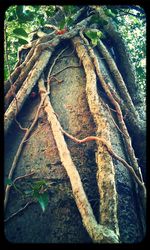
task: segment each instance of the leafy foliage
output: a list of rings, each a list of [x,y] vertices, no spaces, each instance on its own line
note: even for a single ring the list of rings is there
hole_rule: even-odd
[[[11,179],[7,178],[5,181],[5,185],[13,186],[14,189],[22,195],[26,197],[29,197],[33,199],[36,199],[40,205],[41,208],[44,213],[48,205],[49,200],[48,191],[47,193],[48,186],[46,181],[44,180],[34,181],[33,180],[31,184],[29,184],[29,189],[23,190],[20,186],[15,184]]]
[[[24,29],[22,28],[17,28],[13,30],[13,33],[19,37],[19,36],[24,37],[28,37],[28,35]]]
[[[146,28],[144,11],[139,12],[139,11],[131,7],[124,8],[121,6],[117,6],[109,5],[104,7],[104,11],[107,16],[112,20],[123,38],[128,48],[131,58],[133,65],[134,65],[137,79],[140,90],[145,91],[146,65]],[[47,23],[49,23],[49,18],[54,16],[58,8],[58,6],[52,5],[47,6],[43,5],[11,5],[7,10],[5,14],[5,29],[7,37],[7,44],[8,58],[11,71],[12,71],[17,60],[17,54],[18,48],[23,44],[27,44],[31,37],[31,32],[43,26]],[[57,26],[60,30],[66,28],[71,28],[73,24],[74,20],[74,16],[77,12],[79,6],[73,5],[66,5],[62,6],[59,6],[62,10],[64,14]],[[103,35],[99,32],[91,33],[91,31],[87,31],[86,34],[89,39],[90,39],[93,46],[97,45],[97,41]],[[92,23],[97,23],[100,25],[106,25],[109,23],[106,21],[101,21],[99,17],[95,14],[92,18]],[[6,56],[5,54],[4,75],[6,80],[9,76],[6,60]]]
[[[93,46],[96,46],[98,41],[103,35],[104,34],[100,31],[95,29],[93,30],[88,29],[90,30],[88,30],[84,33],[86,34],[88,38],[90,38],[91,41]]]
[[[7,178],[5,181],[5,185],[13,185],[13,181],[11,179]]]
[[[30,40],[30,36],[31,32],[35,30],[38,27],[43,26],[45,22],[48,17],[53,15],[54,14],[55,6],[39,6],[35,5],[31,6],[25,5],[19,5],[17,6],[13,5],[9,7],[5,13],[5,30],[7,38],[7,46],[8,58],[11,71],[13,70],[14,66],[17,61],[17,53],[18,49],[22,44],[26,44]],[[5,72],[4,75],[5,79],[7,79],[9,75],[7,67],[6,58],[5,56],[5,63],[4,68]]]
[[[116,15],[112,16],[115,23],[116,27],[121,34],[122,37],[128,49],[132,63],[135,69],[136,79],[138,83],[139,91],[144,91],[145,93],[146,83],[146,18],[144,14],[144,10],[142,9],[141,8],[142,13],[138,12],[138,11],[131,8],[124,9],[119,7],[115,7],[111,6],[110,9],[113,14],[115,14]]]
[[[37,181],[33,183],[31,187],[32,187],[32,192],[33,198],[36,198],[40,205],[44,213],[45,211],[45,210],[48,204],[49,199],[47,191],[47,184],[45,180],[39,180],[41,181]]]
[[[40,194],[39,193],[36,197],[43,211],[44,213],[45,211],[45,210],[48,204],[49,199],[48,198],[48,193],[44,192],[46,193]]]

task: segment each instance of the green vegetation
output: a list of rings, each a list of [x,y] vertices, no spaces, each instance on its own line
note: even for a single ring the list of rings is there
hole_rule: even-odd
[[[57,6],[53,6],[35,5],[31,6],[25,5],[26,6],[20,5],[19,6],[11,5],[7,10],[5,14],[5,30],[7,43],[8,59],[11,72],[12,71],[17,61],[17,54],[18,48],[22,45],[27,43],[31,40],[33,31],[43,26],[49,22],[49,18],[53,16],[56,11]],[[111,17],[116,26],[116,27],[121,34],[128,48],[131,58],[133,64],[135,69],[136,76],[140,90],[145,90],[146,70],[146,23],[144,14],[139,14],[141,13],[134,9],[124,9],[120,6],[107,6],[105,10],[105,14],[110,17]],[[64,11],[64,16],[58,25],[61,30],[65,27],[71,27],[73,20],[73,15],[77,12],[78,6],[68,5],[61,7]],[[91,34],[91,31],[87,31],[86,35],[90,38],[93,45],[97,45],[97,39],[103,35],[99,33]],[[5,56],[4,72],[5,80],[8,79],[9,75],[7,64],[6,55]],[[96,18],[95,16],[93,21],[96,22]],[[97,22],[99,22],[98,18]]]
[[[132,64],[134,65],[135,70],[136,78],[138,82],[139,90],[143,91],[144,90],[145,92],[146,72],[146,20],[144,16],[142,14],[140,17],[139,12],[138,14],[136,10],[125,11],[124,13],[122,10],[116,14],[116,25],[118,30],[121,34],[125,42],[131,57]]]
[[[29,183],[28,184],[28,188],[25,190],[15,183],[15,181],[11,181],[13,180],[7,178],[5,182],[5,184],[13,187],[15,191],[20,193],[22,196],[27,198],[27,197],[38,202],[43,212],[45,212],[45,210],[47,206],[49,201],[48,191],[48,185],[46,181],[44,180],[33,181]]]

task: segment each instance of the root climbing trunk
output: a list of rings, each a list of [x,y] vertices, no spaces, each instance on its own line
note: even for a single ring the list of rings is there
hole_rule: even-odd
[[[95,218],[90,204],[84,191],[80,177],[78,172],[71,158],[71,156],[67,146],[63,135],[61,131],[61,127],[57,119],[48,97],[47,96],[44,102],[44,107],[45,111],[47,114],[47,118],[51,126],[56,143],[59,153],[61,161],[69,177],[71,184],[74,197],[78,208],[82,218],[83,224],[93,241],[93,242],[98,243],[115,243],[119,242],[119,239],[117,234],[112,230],[106,226],[105,226],[98,224]],[[43,97],[42,96],[46,90],[45,88],[43,79],[39,79],[39,90],[41,94],[41,98]]]
[[[115,231],[117,235],[119,235],[119,231],[117,215],[117,194],[115,184],[115,173],[113,164],[112,159],[104,144],[98,141],[97,142],[97,150],[96,157],[98,170],[97,171],[97,181],[99,189],[100,197],[100,220],[101,224],[106,225]],[[82,61],[83,65],[86,75],[86,90],[87,98],[90,110],[93,116],[95,123],[97,127],[97,136],[104,138],[111,146],[110,142],[109,129],[104,110],[102,103],[98,96],[97,92],[96,81],[96,76],[93,65],[89,56],[85,48],[81,43],[81,38],[74,38],[73,41],[74,45],[75,45],[78,56]]]

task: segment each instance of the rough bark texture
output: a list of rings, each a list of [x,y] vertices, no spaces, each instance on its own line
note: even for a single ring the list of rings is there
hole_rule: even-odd
[[[34,170],[35,174],[31,180],[47,178],[49,181],[49,205],[44,215],[38,204],[32,204],[21,213],[8,221],[5,226],[5,234],[7,239],[12,242],[41,242],[45,243],[88,242],[92,242],[83,226],[80,215],[73,198],[71,188],[68,177],[60,161],[57,148],[50,128],[45,116],[41,112],[35,133],[25,145],[23,152],[18,164],[14,178]],[[62,126],[66,130],[71,134],[79,138],[83,138],[89,135],[96,133],[96,128],[89,109],[86,96],[84,74],[83,70],[78,68],[70,68],[59,74],[58,78],[65,81],[62,84],[52,83],[51,90],[51,99],[55,112],[57,113]],[[136,201],[134,198],[134,193],[131,179],[128,172],[122,164],[113,160],[115,166],[118,197],[118,217],[121,239],[124,242],[133,242],[140,241],[141,234],[140,223],[136,206]],[[98,188],[96,184],[96,166],[95,159],[96,143],[94,142],[78,145],[66,138],[67,143],[73,160],[80,174],[86,192],[98,222],[99,220],[99,199]],[[5,175],[7,176],[11,163],[21,139],[24,133],[14,124],[11,130],[9,131],[6,139],[7,143],[5,150],[5,159],[9,159],[5,163]],[[21,112],[18,118],[25,127],[32,122],[35,114],[35,110],[38,103],[38,98],[34,102],[27,98],[26,105]],[[117,129],[110,119],[109,112],[105,110],[109,122],[111,142],[114,149],[120,156],[125,157],[121,140]],[[12,189],[10,193],[11,197],[8,207],[6,217],[26,204],[25,200],[20,198],[22,197]],[[69,64],[77,64],[77,58],[73,54],[71,59],[67,57],[57,63],[52,73],[56,72]],[[20,185],[26,189],[29,181],[31,177],[25,181],[20,181]],[[68,54],[72,51],[73,47],[69,49]]]

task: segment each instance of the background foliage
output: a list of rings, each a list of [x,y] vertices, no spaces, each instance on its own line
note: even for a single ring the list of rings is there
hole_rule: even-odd
[[[116,17],[116,25],[118,30],[121,34],[128,49],[132,63],[135,69],[136,78],[138,82],[139,90],[144,91],[145,91],[146,73],[146,19],[145,15],[141,16],[140,16],[138,11],[132,9],[129,11],[122,9],[118,9]]]
[[[53,5],[35,5],[31,6],[25,5],[21,5],[17,6],[13,5],[6,10],[5,15],[5,43],[7,50],[9,66],[12,72],[17,61],[17,54],[18,48],[22,45],[27,43],[31,40],[32,36],[32,32],[45,25],[49,23],[49,18],[54,15],[58,7]],[[105,14],[111,18],[119,32],[120,32],[127,46],[133,64],[135,69],[136,79],[138,83],[139,90],[145,91],[146,86],[145,81],[146,83],[146,22],[144,10],[142,14],[138,10],[130,8],[124,8],[121,6],[115,6],[105,6]],[[67,5],[63,6],[64,16],[58,26],[61,30],[66,26],[72,27],[73,20],[73,16],[78,10],[79,6]],[[4,74],[5,80],[9,78],[9,74],[6,57],[6,50],[5,48],[4,62]]]

